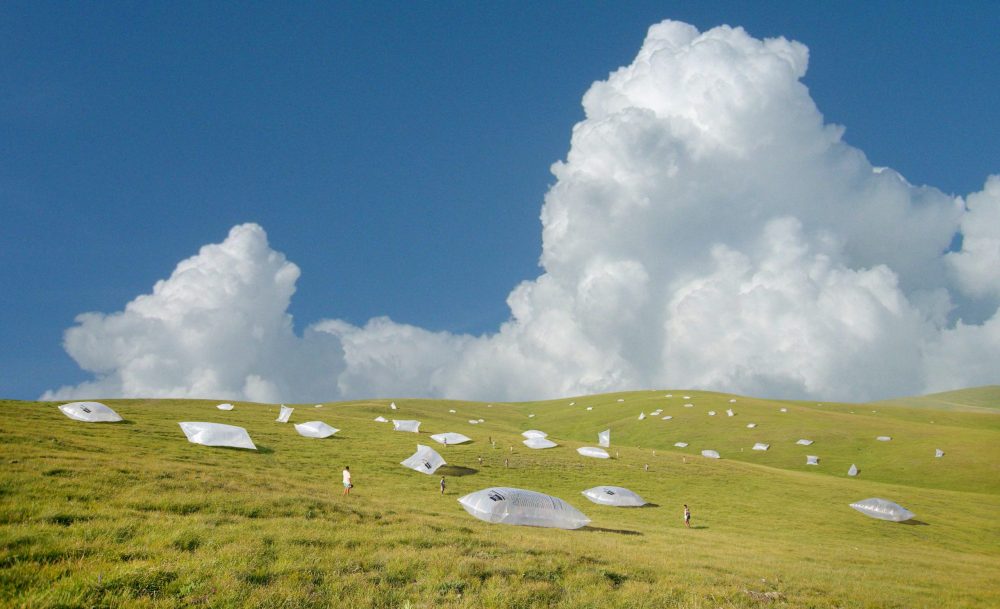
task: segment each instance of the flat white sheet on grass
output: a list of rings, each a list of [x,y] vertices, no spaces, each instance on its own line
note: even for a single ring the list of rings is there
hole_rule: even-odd
[[[638,494],[626,488],[617,486],[597,486],[581,492],[585,497],[591,501],[598,504],[619,507],[640,507],[646,504],[646,501]]]
[[[539,430],[529,430],[522,432],[522,436],[526,438],[545,438],[549,435],[547,433]]]
[[[544,449],[556,447],[558,444],[546,438],[538,437],[532,437],[524,440],[523,444],[529,448],[534,449]]]
[[[755,423],[748,423],[746,426],[747,428],[752,429],[756,427],[758,425]]]
[[[852,464],[848,471],[848,476],[855,477],[858,475],[858,471],[859,471],[856,465]]]
[[[606,459],[610,458],[610,455],[604,450],[600,448],[592,447],[581,447],[576,450],[581,455],[586,457]]]
[[[813,444],[812,440],[805,439],[801,439],[796,442],[796,444],[801,445],[807,446]]]
[[[392,420],[393,427],[395,431],[418,433],[421,422],[416,420]]]
[[[737,400],[735,399],[731,399],[730,398],[729,403],[736,403]]]
[[[903,507],[891,501],[880,498],[871,498],[852,503],[849,506],[867,516],[878,519],[896,522],[902,522],[914,518],[915,514]]]
[[[599,446],[605,448],[610,447],[610,429],[608,429],[598,433]]]
[[[121,416],[108,406],[98,402],[86,401],[88,402],[75,402],[69,403],[59,406],[59,410],[66,416],[77,421],[88,422],[117,422],[123,420]]]
[[[713,450],[702,450],[701,453],[702,456],[707,458],[720,459],[720,455],[717,451]]]
[[[383,423],[388,422],[388,419],[380,415],[375,418],[374,421],[377,422]]]
[[[716,414],[716,412],[714,411],[709,411],[708,414],[710,416],[715,416]]]
[[[241,427],[230,425],[205,422],[180,422],[179,424],[189,442],[214,447],[229,447],[256,450],[256,446],[252,441],[246,429]]]
[[[456,413],[456,410],[452,409],[449,409],[449,413],[454,413],[452,414]]]
[[[877,436],[876,440],[885,442],[890,441],[893,439],[889,436]]]
[[[593,409],[593,407],[587,407],[586,410],[588,411],[592,411]]]
[[[688,443],[684,442],[676,442],[674,445],[675,447],[684,448],[688,446]]]
[[[566,529],[577,529],[587,525],[591,521],[583,513],[559,498],[535,491],[506,487],[490,487],[469,494],[457,499],[465,510],[478,519],[493,523]]]
[[[617,402],[624,402],[625,400],[621,398],[617,399]]]
[[[305,437],[316,438],[326,438],[333,435],[340,430],[332,427],[321,421],[311,421],[305,423],[295,424],[296,431],[301,435]]]
[[[751,450],[765,451],[769,450],[769,444],[763,443],[755,443],[755,444]]]
[[[667,415],[663,417],[662,420],[670,420],[673,418],[672,415]]]
[[[471,438],[459,433],[453,432],[447,432],[430,436],[431,439],[441,444],[450,445],[456,445],[471,441]]]
[[[938,458],[943,457],[944,455],[944,451],[940,449],[935,449],[935,457]]]
[[[693,404],[689,403],[687,403],[683,405],[685,406],[683,407],[688,408],[692,408],[693,406]]]
[[[427,475],[433,474],[437,469],[446,463],[442,456],[429,446],[418,444],[416,452],[408,458],[400,463],[404,466]]]
[[[474,425],[480,424],[479,423],[479,421],[477,420],[468,420],[468,423]]]
[[[732,409],[728,409],[727,408],[726,413],[728,417],[732,417],[736,415]]]
[[[819,463],[819,456],[807,455],[807,460],[806,464],[809,465],[818,465]]]
[[[778,410],[783,413],[787,413],[788,411],[788,409],[783,407]]]
[[[280,407],[279,415],[275,422],[287,423],[294,409],[286,406],[282,404]]]
[[[226,411],[230,411],[234,409],[234,406],[230,403],[223,403],[217,405],[217,409]]]

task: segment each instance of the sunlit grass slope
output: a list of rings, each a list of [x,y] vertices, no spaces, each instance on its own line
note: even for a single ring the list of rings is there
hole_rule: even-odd
[[[276,423],[277,405],[237,403],[233,412],[218,411],[214,402],[185,400],[107,400],[127,421],[111,425],[70,421],[51,403],[0,401],[0,605],[8,607],[741,607],[1000,607],[1000,413],[934,407],[782,402],[696,391],[666,390],[602,395],[533,403],[495,404],[431,400],[382,400],[297,406],[289,424]],[[573,504],[593,520],[588,528],[572,531],[484,524],[467,514],[455,500],[463,494],[491,486],[513,486],[550,493]],[[220,449],[189,444],[177,424],[180,420],[221,422],[245,426],[261,450]],[[438,494],[438,476],[425,476],[398,465],[419,443],[432,445],[449,461],[447,495]],[[916,513],[916,523],[898,524],[868,519],[847,505],[870,496],[891,499]],[[630,509],[599,506],[585,500],[580,491],[599,484],[625,485],[652,504]],[[330,440],[299,437],[291,423],[320,419],[342,430]],[[584,459],[574,449],[597,444],[597,431],[612,429],[611,460]],[[561,446],[539,452],[522,446],[521,430],[544,430]],[[421,434],[397,432],[374,417],[422,420]],[[444,431],[459,431],[475,441],[443,448],[427,436]],[[340,470],[350,464],[357,485],[351,497],[341,496]],[[691,505],[694,528],[684,529],[681,517],[683,503]],[[718,450],[722,460],[703,459],[702,449]],[[771,444],[768,452],[750,451],[755,441]],[[806,466],[806,454],[820,456],[819,466]],[[852,462],[861,470],[857,479],[845,475]]]

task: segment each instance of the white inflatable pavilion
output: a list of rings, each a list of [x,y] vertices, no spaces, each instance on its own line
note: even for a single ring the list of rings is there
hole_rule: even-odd
[[[440,467],[446,463],[442,456],[430,447],[418,444],[416,452],[411,456],[402,462],[401,464],[411,469],[428,475],[432,474]]]
[[[878,519],[896,522],[902,522],[914,518],[915,514],[895,503],[886,499],[876,498],[871,498],[853,503],[849,506],[867,516]]]
[[[392,420],[394,430],[397,431],[419,433],[420,421],[414,420]]]
[[[761,451],[765,451],[769,450],[769,444],[763,443],[755,443],[755,444],[752,449],[753,450]]]
[[[339,429],[334,428],[321,421],[311,421],[294,425],[297,432],[304,437],[315,438],[327,438],[337,433]]]
[[[529,430],[521,433],[522,436],[526,438],[545,438],[549,435],[547,433],[539,430]]]
[[[587,457],[595,458],[606,459],[610,458],[610,455],[604,450],[600,448],[590,447],[581,447],[576,450],[581,455]]]
[[[594,503],[617,507],[639,507],[645,505],[646,501],[638,494],[626,488],[615,486],[598,486],[583,491],[582,494]]]
[[[529,448],[534,449],[544,449],[556,447],[558,444],[546,438],[531,437],[533,438],[524,439],[523,444]]]
[[[720,455],[717,451],[713,450],[702,450],[701,455],[707,458],[720,459]]]
[[[88,422],[118,422],[124,420],[113,409],[101,403],[88,401],[86,402],[75,402],[69,403],[59,406],[59,410],[66,416],[77,421]]]
[[[809,465],[818,465],[819,463],[819,456],[807,455],[807,460],[806,464]]]
[[[378,416],[373,420],[376,422],[384,423],[387,422],[389,420],[382,416]]]
[[[430,436],[431,439],[441,444],[452,445],[461,444],[467,442],[471,442],[471,438],[459,433],[451,432],[447,432]]]
[[[848,476],[852,477],[856,477],[857,476],[859,471],[856,465],[857,464],[852,464],[849,469],[848,472]]]
[[[279,415],[275,422],[287,423],[294,409],[286,406],[282,404],[280,407]]]
[[[610,434],[611,430],[608,429],[598,433],[599,446],[605,448],[610,447]]]
[[[229,403],[223,403],[217,405],[217,409],[226,411],[230,411],[234,409],[234,408],[233,404]]]
[[[533,491],[506,487],[493,487],[474,492],[457,499],[465,510],[478,519],[493,523],[566,529],[577,529],[587,525],[591,521],[583,513],[559,498]]]
[[[246,429],[237,426],[205,422],[180,422],[179,424],[187,439],[192,443],[215,447],[229,447],[256,450],[256,447],[252,441]]]

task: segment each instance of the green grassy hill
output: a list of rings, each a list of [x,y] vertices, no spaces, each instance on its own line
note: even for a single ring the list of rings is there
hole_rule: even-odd
[[[394,412],[385,400],[297,406],[290,424],[275,423],[278,406],[240,403],[230,412],[218,411],[214,402],[190,400],[106,400],[126,421],[112,425],[70,421],[51,403],[1,401],[0,410],[0,605],[14,607],[692,607],[1000,607],[1000,413],[977,407],[995,401],[1000,389],[992,387],[914,399],[863,405],[787,402],[682,390],[633,392],[518,404],[396,399]],[[486,524],[465,513],[456,498],[489,486],[512,486],[545,492],[566,500],[593,519],[589,527],[573,531]],[[188,444],[177,422],[208,421],[245,426],[260,450],[256,452]],[[400,466],[419,442],[432,446],[446,458],[447,495],[438,494],[438,476],[426,476]],[[916,513],[915,522],[898,524],[868,519],[847,505],[870,496],[891,499]],[[642,508],[612,508],[589,503],[580,491],[601,484],[625,486],[652,504]],[[299,437],[291,423],[321,420],[342,430],[331,439]],[[597,445],[597,432],[611,427],[611,460],[581,458],[575,448]],[[542,429],[561,446],[539,452],[522,446],[521,430]],[[372,419],[378,417],[422,420],[421,434],[402,433]],[[453,430],[474,438],[471,444],[443,447],[427,436]],[[357,485],[350,497],[341,496],[340,470],[350,464]],[[694,529],[684,529],[681,516],[683,503],[692,506]],[[718,450],[722,460],[702,458],[702,449]],[[768,452],[750,451],[755,441],[771,444]],[[820,456],[819,466],[806,466],[806,454]],[[857,479],[845,475],[852,462],[861,470]],[[637,420],[660,407],[662,415]]]

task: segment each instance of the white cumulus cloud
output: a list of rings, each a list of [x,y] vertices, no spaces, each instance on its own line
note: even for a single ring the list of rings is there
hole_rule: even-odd
[[[989,177],[983,191],[963,199],[909,183],[893,169],[872,167],[863,153],[843,141],[843,128],[826,124],[802,82],[809,61],[806,46],[783,38],[758,40],[740,28],[718,27],[706,32],[669,20],[652,27],[635,60],[593,85],[583,98],[585,119],[575,126],[567,158],[551,168],[556,179],[542,204],[542,274],[513,288],[507,300],[512,316],[494,334],[471,336],[429,331],[377,317],[360,328],[339,320],[319,320],[297,337],[286,311],[300,270],[269,246],[261,226],[235,226],[224,243],[207,246],[118,314],[83,314],[66,334],[66,349],[96,380],[46,393],[47,398],[82,396],[186,396],[301,401],[380,395],[440,396],[469,399],[532,399],[629,388],[683,386],[771,396],[858,400],[999,382],[1000,367],[1000,177]],[[947,253],[957,233],[963,238],[961,250]]]

